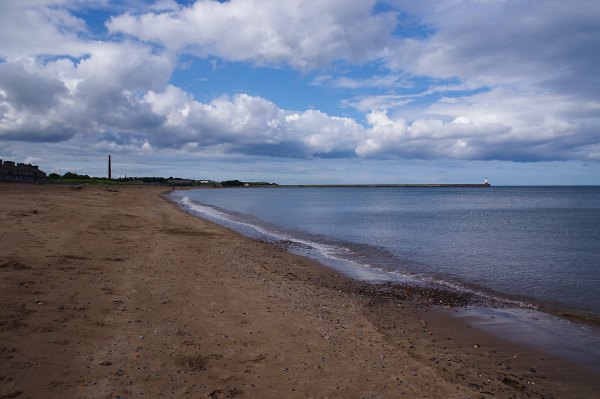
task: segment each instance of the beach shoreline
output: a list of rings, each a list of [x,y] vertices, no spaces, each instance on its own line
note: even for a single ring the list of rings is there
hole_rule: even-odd
[[[443,308],[423,299],[398,295],[346,278],[315,261],[284,250],[277,245],[258,241],[190,214],[162,196],[166,189],[151,187],[128,187],[113,189],[90,187],[74,190],[67,187],[0,185],[3,200],[0,260],[2,299],[0,326],[0,397],[131,397],[135,396],[258,397],[461,397],[592,397],[596,392],[598,375],[556,356],[484,333],[453,314],[463,312],[460,307]]]
[[[343,254],[347,252],[354,254],[354,250],[341,244],[341,252],[338,244],[325,244],[306,236],[302,238],[294,237],[293,231],[290,236],[285,230],[279,230],[282,226],[262,224],[260,220],[248,220],[239,217],[235,211],[233,215],[227,214],[228,210],[202,203],[178,191],[194,190],[194,188],[180,188],[169,193],[166,198],[177,202],[182,209],[196,216],[203,218],[239,232],[249,237],[276,244],[294,253],[314,259],[326,266],[356,280],[374,284],[391,282],[399,286],[408,285],[441,292],[451,292],[463,297],[462,304],[472,307],[529,309],[555,316],[582,325],[596,337],[591,339],[600,342],[600,315],[589,310],[568,307],[568,305],[529,296],[524,292],[520,294],[508,294],[480,284],[474,284],[468,280],[455,280],[448,281],[439,276],[433,277],[413,271],[398,269],[393,266],[379,263],[379,266],[372,266],[367,258],[359,256],[352,259]],[[380,260],[374,259],[376,264]]]

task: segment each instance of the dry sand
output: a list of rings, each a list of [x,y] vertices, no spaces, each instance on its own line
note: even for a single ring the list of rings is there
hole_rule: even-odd
[[[165,189],[146,187],[72,189],[68,187],[0,185],[0,398],[130,398],[135,397],[238,398],[488,398],[597,398],[597,376],[579,370],[565,361],[487,336],[451,317],[455,309],[431,308],[422,299],[402,300],[364,287],[309,259],[288,252],[273,244],[260,242],[181,211],[175,204],[159,196]]]

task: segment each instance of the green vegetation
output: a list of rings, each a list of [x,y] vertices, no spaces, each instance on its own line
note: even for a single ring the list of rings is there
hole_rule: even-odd
[[[139,184],[139,182],[131,181],[126,181],[122,179],[116,179],[110,180],[106,178],[100,177],[91,177],[88,175],[80,175],[76,173],[68,172],[61,176],[56,173],[52,173],[48,175],[48,184],[67,184],[71,185],[75,184],[98,185],[112,185],[135,184]]]
[[[64,180],[65,179],[70,179],[89,180],[91,176],[87,175],[79,175],[75,173],[68,172],[63,175]]]
[[[48,177],[49,180],[67,179],[70,180],[87,180],[91,179],[89,175],[79,175],[75,173],[69,172],[68,172],[61,176],[56,173],[51,173]]]
[[[222,187],[236,187],[243,186],[244,184],[244,183],[238,180],[231,180],[227,181],[221,182]]]
[[[237,180],[231,180],[220,182],[214,182],[202,183],[198,180],[185,181],[173,182],[169,183],[169,180],[177,180],[177,178],[169,177],[170,178],[156,177],[134,177],[110,179],[102,177],[91,177],[88,175],[81,175],[72,172],[68,172],[61,176],[55,172],[48,175],[48,184],[67,184],[71,185],[78,184],[82,184],[94,186],[103,185],[130,185],[153,184],[164,186],[210,187],[216,187],[271,186],[277,186],[277,183],[257,182],[244,182]]]
[[[155,183],[166,184],[167,180],[166,178],[158,177],[142,177],[137,179],[140,180],[144,183]]]

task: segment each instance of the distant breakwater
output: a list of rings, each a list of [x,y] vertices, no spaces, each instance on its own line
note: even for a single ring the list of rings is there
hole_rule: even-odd
[[[490,187],[490,184],[486,183],[481,184],[346,184],[310,185],[279,185],[279,187]]]

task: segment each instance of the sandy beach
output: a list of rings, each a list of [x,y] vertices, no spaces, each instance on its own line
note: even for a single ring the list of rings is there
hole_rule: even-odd
[[[0,185],[0,398],[130,398],[134,397],[241,398],[596,398],[599,374],[578,368],[566,360],[484,334],[453,316],[460,311],[460,299],[432,307],[431,295],[390,294],[348,279],[308,258],[290,253],[275,244],[255,240],[187,213],[163,197],[164,187],[82,188],[24,185]]]

